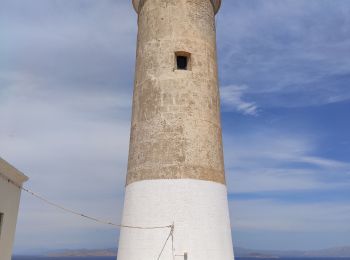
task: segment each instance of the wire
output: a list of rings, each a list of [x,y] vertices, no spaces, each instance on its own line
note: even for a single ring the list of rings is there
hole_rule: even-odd
[[[160,253],[159,254],[157,260],[161,260],[160,259],[169,240],[171,238],[172,243],[171,247],[173,260],[175,259],[174,238],[174,231],[175,227],[174,222],[172,225],[164,226],[152,226],[144,227],[140,226],[120,225],[107,221],[101,220],[97,218],[89,216],[78,211],[70,209],[53,202],[34,192],[29,189],[23,187],[23,186],[19,185],[1,173],[0,172],[0,176],[6,181],[10,183],[19,189],[25,192],[47,204],[68,213],[102,224],[109,225],[122,228],[137,229],[151,230],[152,229],[171,229],[168,236],[164,243]]]
[[[171,236],[172,238],[173,236],[174,228],[174,224],[173,226],[172,224],[170,232],[166,240],[165,241],[165,242],[157,259],[158,260],[160,260],[161,257],[163,252],[164,252],[164,250]]]
[[[5,180],[21,190],[40,200],[45,203],[51,206],[59,209],[66,212],[95,222],[102,224],[109,225],[121,228],[138,229],[144,229],[148,230],[155,229],[169,229],[171,230],[170,235],[172,234],[173,226],[175,225],[159,226],[150,226],[148,227],[136,226],[117,224],[107,221],[98,219],[99,218],[92,217],[74,210],[67,208],[56,203],[52,202],[40,195],[16,183],[2,174],[0,172],[0,176]]]
[[[175,254],[174,241],[174,237],[175,225],[173,221],[173,223],[171,236],[172,242],[172,259],[175,260]]]

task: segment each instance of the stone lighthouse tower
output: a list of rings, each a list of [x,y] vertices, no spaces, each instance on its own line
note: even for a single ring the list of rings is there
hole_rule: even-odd
[[[137,56],[130,145],[123,217],[123,225],[150,227],[169,225],[174,224],[173,240],[166,244],[160,259],[173,260],[179,259],[198,260],[234,260],[224,170],[217,68],[216,46],[215,15],[219,9],[222,0],[133,0],[133,4],[138,16],[138,29]],[[156,260],[169,233],[169,229],[128,229],[122,228],[119,241],[118,260]]]

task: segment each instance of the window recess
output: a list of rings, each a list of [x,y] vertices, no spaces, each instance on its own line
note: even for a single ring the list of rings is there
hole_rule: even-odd
[[[191,55],[190,53],[181,51],[182,52],[175,52],[175,69],[178,70],[191,70]]]

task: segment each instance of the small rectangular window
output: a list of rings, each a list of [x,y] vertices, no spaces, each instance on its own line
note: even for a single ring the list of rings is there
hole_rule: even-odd
[[[176,52],[175,55],[176,59],[176,63],[175,66],[177,70],[189,70],[191,69],[190,64],[190,54],[186,52]]]
[[[3,223],[3,219],[4,215],[3,213],[0,213],[0,238],[1,236]]]
[[[186,56],[177,56],[177,69],[182,70],[187,70],[188,62],[188,60]]]

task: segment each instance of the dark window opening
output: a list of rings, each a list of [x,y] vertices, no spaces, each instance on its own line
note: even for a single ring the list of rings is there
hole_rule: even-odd
[[[181,51],[179,52],[175,52],[175,69],[180,70],[191,70],[191,54],[186,52]]]
[[[1,238],[1,234],[3,222],[3,218],[4,214],[2,213],[0,213],[0,236]]]
[[[188,66],[188,57],[184,56],[177,56],[177,69],[182,70],[187,70]]]

